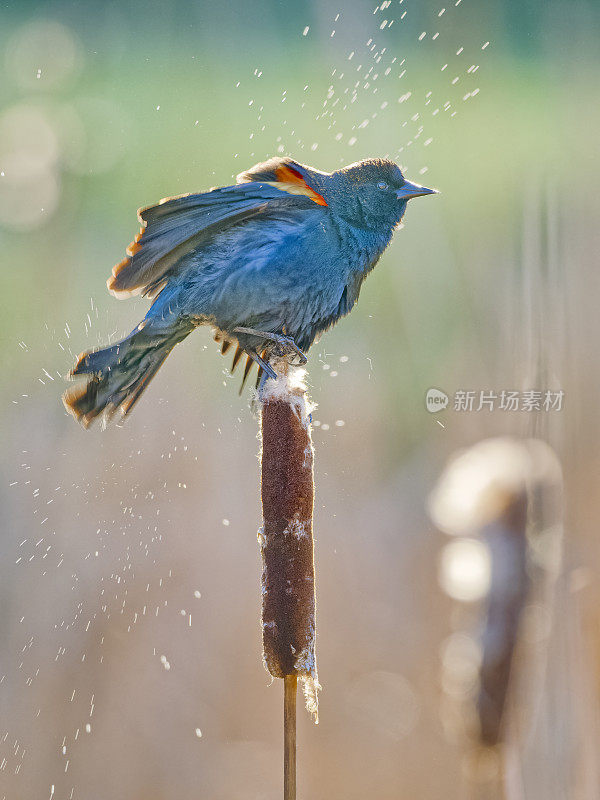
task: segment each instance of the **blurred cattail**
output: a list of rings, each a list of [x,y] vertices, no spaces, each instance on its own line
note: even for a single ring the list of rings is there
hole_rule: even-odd
[[[317,721],[317,698],[318,682],[315,651],[315,589],[312,521],[314,496],[313,462],[310,417],[301,371],[280,360],[276,365],[278,379],[265,382],[259,392],[261,415],[262,448],[261,455],[263,523],[258,535],[262,560],[262,610],[263,656],[265,665],[271,676],[284,679],[284,764],[285,798],[295,797],[295,703],[297,679],[301,679],[308,709]]]
[[[441,577],[442,583],[450,595],[462,600],[476,600],[487,596],[487,606],[480,643],[477,698],[474,709],[478,724],[478,738],[482,745],[495,745],[505,738],[507,704],[522,613],[530,590],[530,563],[535,546],[527,537],[537,534],[540,526],[536,523],[536,498],[542,488],[560,488],[560,467],[552,450],[542,441],[500,438],[482,441],[453,459],[444,472],[430,500],[431,516],[439,528],[460,538],[447,547],[456,550],[463,547],[466,557],[452,565],[452,558],[446,557],[446,572]]]

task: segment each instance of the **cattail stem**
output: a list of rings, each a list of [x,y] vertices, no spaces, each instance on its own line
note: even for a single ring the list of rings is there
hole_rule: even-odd
[[[287,675],[284,679],[284,800],[296,800],[296,713],[297,675]]]

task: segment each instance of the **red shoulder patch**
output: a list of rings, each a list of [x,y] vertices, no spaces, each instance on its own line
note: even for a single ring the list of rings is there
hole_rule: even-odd
[[[308,185],[302,175],[295,169],[287,165],[283,165],[276,169],[275,174],[278,182],[289,185],[291,189],[283,189],[292,193],[303,194],[311,198],[317,204],[323,206],[327,206],[325,199]]]

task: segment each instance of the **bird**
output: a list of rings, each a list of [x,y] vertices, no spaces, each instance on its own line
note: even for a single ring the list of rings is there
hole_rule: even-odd
[[[126,251],[128,256],[113,268],[106,287],[117,299],[140,295],[152,301],[148,313],[127,337],[107,347],[81,353],[67,378],[84,379],[66,390],[62,398],[65,408],[86,428],[99,416],[106,423],[117,413],[126,418],[172,349],[199,326],[209,325],[224,354],[235,344],[232,372],[244,354],[246,359],[242,388],[253,362],[258,365],[260,381],[276,378],[273,361],[282,356],[297,364],[306,363],[306,354],[313,343],[356,305],[363,282],[390,242],[410,199],[438,192],[407,180],[395,162],[380,158],[362,160],[329,173],[302,164],[289,157],[274,157],[239,174],[235,184],[168,198],[137,211],[142,228]]]

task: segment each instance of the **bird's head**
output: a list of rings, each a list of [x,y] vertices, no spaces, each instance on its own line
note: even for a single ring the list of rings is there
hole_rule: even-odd
[[[249,170],[238,175],[238,182],[254,181],[267,183],[289,193],[306,196],[320,206],[328,206],[331,212],[356,227],[380,231],[392,230],[402,219],[409,199],[437,192],[413,183],[405,179],[400,169],[394,162],[384,159],[370,159],[357,162],[332,173],[323,172],[299,163],[287,157],[277,157],[256,165]]]
[[[354,225],[371,229],[393,228],[400,222],[406,210],[408,200],[413,198],[435,193],[436,191],[411,182],[404,177],[400,169],[394,162],[383,159],[370,159],[354,163],[331,174],[327,188],[322,192],[332,210]]]

